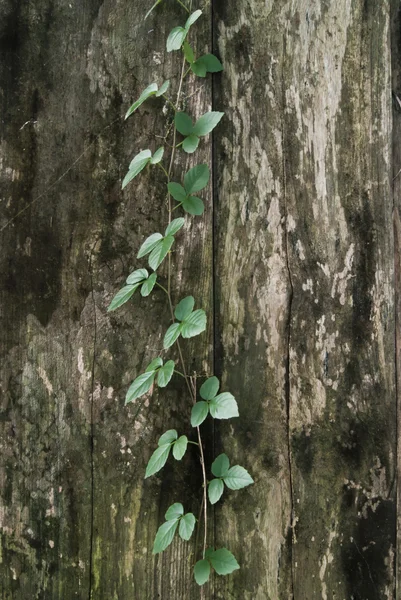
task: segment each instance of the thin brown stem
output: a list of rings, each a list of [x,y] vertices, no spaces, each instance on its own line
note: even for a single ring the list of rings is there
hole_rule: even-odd
[[[203,482],[203,500],[204,522],[204,536],[202,557],[205,559],[205,554],[207,546],[207,481],[205,463],[203,448],[202,440],[199,426],[197,426],[198,441],[199,445],[200,455],[200,461],[202,470]],[[191,383],[193,391],[193,396],[196,402],[196,373],[191,379]]]

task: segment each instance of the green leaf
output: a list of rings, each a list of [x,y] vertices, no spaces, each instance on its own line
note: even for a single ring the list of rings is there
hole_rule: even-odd
[[[198,216],[203,214],[204,210],[204,204],[202,200],[194,196],[189,196],[182,201],[182,206],[184,210],[188,213],[192,215]]]
[[[159,370],[158,375],[157,383],[159,387],[163,387],[167,386],[167,385],[171,379],[174,371],[175,364],[173,360],[168,360],[163,367]]]
[[[181,217],[181,218],[174,219],[174,220],[170,222],[165,231],[165,236],[171,236],[176,234],[183,226],[185,222],[185,219]]]
[[[129,300],[133,294],[140,284],[133,285],[129,285],[125,286],[121,289],[119,291],[114,297],[107,310],[110,312],[115,310]]]
[[[254,481],[245,468],[238,465],[231,467],[227,473],[224,477],[224,482],[228,488],[234,490],[238,490],[246,487],[254,483]]]
[[[186,194],[189,195],[195,192],[197,192],[205,188],[209,181],[210,175],[209,168],[207,164],[200,164],[192,168],[185,174],[184,179],[184,185]]]
[[[179,520],[174,518],[173,520],[169,520],[162,524],[159,528],[156,535],[153,548],[153,554],[159,553],[163,551],[170,545],[173,540],[176,531],[178,526]]]
[[[170,182],[168,185],[168,190],[171,195],[175,200],[179,202],[183,202],[185,199],[187,194],[186,194],[185,190],[182,185],[178,184],[179,183]]]
[[[181,518],[179,526],[179,534],[182,539],[188,541],[191,537],[194,530],[196,520],[194,515],[191,513],[187,513]]]
[[[187,30],[182,27],[175,27],[170,33],[167,39],[166,47],[168,52],[176,50],[180,50],[181,47],[185,39],[187,34]]]
[[[124,179],[122,186],[123,190],[129,182],[134,178],[143,170],[150,160],[152,155],[150,150],[144,150],[134,157],[129,166],[129,170]]]
[[[183,112],[176,112],[175,117],[175,124],[176,128],[182,135],[187,136],[192,134],[193,130],[193,125],[191,117],[187,113]]]
[[[175,503],[169,507],[165,515],[165,519],[167,520],[178,519],[184,514],[184,508],[182,504],[180,503]]]
[[[209,412],[209,407],[207,403],[208,402],[200,401],[194,404],[191,410],[191,426],[196,427],[203,423],[207,416]]]
[[[190,63],[190,64],[194,62],[194,58],[195,59],[193,50],[187,40],[184,41],[183,50],[185,59]]]
[[[173,345],[174,343],[178,338],[180,334],[182,325],[181,323],[173,323],[168,329],[164,337],[163,345],[164,349],[167,349]]]
[[[153,359],[146,369],[145,373],[146,372],[155,371],[155,370],[163,365],[163,361],[162,358],[158,357],[154,359]]]
[[[171,247],[174,242],[174,236],[167,236],[156,245],[152,251],[149,257],[148,262],[149,266],[154,270],[158,268],[168,253]]]
[[[148,17],[153,11],[157,6],[159,4],[163,1],[161,0],[156,0],[156,1],[151,8],[146,14],[144,19],[145,21]]]
[[[139,397],[147,393],[151,387],[154,381],[155,373],[154,371],[150,371],[142,374],[135,379],[129,388],[126,395],[125,404],[133,401]]]
[[[187,436],[184,435],[179,437],[177,441],[174,443],[173,450],[173,455],[176,460],[181,460],[185,454],[186,450],[187,450],[188,440]]]
[[[212,376],[205,381],[202,385],[199,391],[201,397],[205,400],[209,400],[214,399],[219,389],[220,385],[218,378],[214,376]]]
[[[214,479],[209,482],[208,489],[208,495],[210,503],[213,504],[217,503],[220,499],[224,491],[224,484],[222,480],[220,479]]]
[[[207,73],[207,69],[205,65],[202,63],[198,63],[198,61],[197,61],[193,63],[192,63],[190,67],[193,72],[196,76],[204,78],[205,77]]]
[[[154,287],[156,282],[157,277],[157,273],[153,273],[143,284],[141,288],[141,296],[146,297],[150,294]]]
[[[211,466],[211,470],[214,476],[219,478],[224,477],[227,473],[229,469],[229,464],[230,466],[229,460],[226,454],[222,453],[215,459]]]
[[[196,21],[202,14],[202,12],[201,10],[197,10],[191,14],[188,18],[185,24],[185,29],[187,33],[189,29]]]
[[[197,59],[195,65],[205,65],[206,71],[210,73],[214,73],[219,72],[223,70],[223,65],[217,57],[212,54],[206,54]]]
[[[157,98],[158,97],[162,96],[166,92],[169,87],[170,81],[168,80],[166,80],[155,94]]]
[[[145,474],[145,479],[151,476],[163,468],[168,458],[170,452],[171,446],[170,444],[165,444],[160,446],[155,450],[150,459],[147,466]]]
[[[138,99],[131,106],[128,110],[125,116],[125,120],[126,119],[144,102],[151,96],[155,94],[156,94],[157,90],[158,90],[158,86],[156,83],[152,83],[143,91]]]
[[[194,307],[195,301],[193,296],[188,296],[180,301],[175,309],[174,314],[178,321],[182,321],[192,313]]]
[[[149,273],[146,269],[142,268],[142,269],[135,270],[134,272],[129,275],[126,281],[127,284],[132,285],[138,283],[140,283],[145,280],[149,277]]]
[[[214,111],[203,114],[198,120],[193,128],[193,134],[200,136],[204,136],[210,133],[217,125],[225,113],[221,112],[212,112]]]
[[[154,165],[160,162],[162,159],[164,152],[164,147],[160,147],[153,155],[150,161],[151,164]]]
[[[172,444],[178,437],[177,431],[174,429],[166,431],[162,436],[161,435],[158,441],[158,446],[160,446],[164,445],[168,443]]]
[[[208,581],[210,574],[211,569],[210,564],[207,560],[204,559],[199,561],[195,564],[194,571],[194,577],[197,584],[201,586]]]
[[[203,309],[198,309],[190,314],[182,323],[181,334],[183,338],[190,338],[200,334],[206,329],[206,314]]]
[[[238,563],[235,558],[233,554],[225,548],[216,550],[209,555],[209,559],[212,565],[216,572],[220,575],[224,575],[229,574],[236,570],[240,568]]]
[[[151,252],[163,237],[160,233],[154,233],[145,240],[143,244],[142,244],[138,253],[137,258],[140,258]]]
[[[199,144],[199,137],[191,134],[192,135],[190,135],[184,139],[182,146],[183,150],[187,153],[191,153],[195,152]]]
[[[210,402],[210,412],[213,418],[220,419],[227,419],[239,416],[237,403],[234,397],[229,392],[225,392],[212,399]]]

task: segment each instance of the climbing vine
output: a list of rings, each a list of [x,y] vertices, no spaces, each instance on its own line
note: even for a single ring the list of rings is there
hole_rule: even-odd
[[[199,452],[203,483],[199,528],[203,525],[203,539],[201,557],[194,563],[194,578],[201,587],[209,580],[212,569],[219,575],[228,575],[240,566],[229,549],[209,547],[207,537],[208,503],[213,505],[219,501],[226,489],[239,490],[253,483],[253,479],[243,466],[231,466],[228,456],[223,453],[216,457],[210,467],[213,478],[208,479],[208,470],[205,461],[201,426],[209,416],[214,419],[228,419],[239,416],[236,398],[229,392],[220,390],[220,382],[216,376],[209,376],[197,391],[197,376],[188,374],[182,348],[183,340],[202,334],[206,330],[207,316],[202,308],[195,308],[195,298],[190,295],[177,301],[171,294],[171,250],[185,223],[186,218],[201,217],[204,211],[204,202],[197,194],[207,187],[210,176],[208,164],[197,164],[188,170],[178,182],[171,179],[177,150],[193,155],[204,137],[209,135],[219,123],[225,113],[213,111],[204,114],[194,122],[190,115],[181,110],[183,83],[187,76],[203,77],[224,70],[217,56],[207,54],[196,58],[189,40],[192,27],[202,14],[201,10],[194,11],[181,0],[176,0],[186,13],[186,24],[174,28],[167,37],[166,52],[182,52],[182,63],[176,95],[171,93],[170,82],[166,81],[159,87],[157,83],[150,84],[128,110],[124,118],[130,117],[150,96],[162,97],[174,111],[173,122],[169,124],[172,140],[169,145],[170,155],[164,166],[165,148],[160,146],[153,154],[150,149],[142,150],[132,159],[122,184],[123,189],[146,168],[160,168],[166,178],[168,219],[164,233],[152,233],[142,244],[137,255],[138,260],[146,257],[151,273],[144,267],[138,268],[127,277],[126,284],[114,297],[108,309],[112,312],[129,301],[138,289],[143,297],[148,297],[156,286],[164,292],[171,318],[171,323],[164,335],[163,348],[166,352],[176,343],[179,359],[179,367],[173,359],[165,360],[159,356],[155,357],[141,374],[134,379],[126,394],[126,405],[148,393],[155,384],[160,388],[166,387],[175,374],[183,378],[188,389],[191,405],[188,409],[188,417],[195,434],[193,441],[189,432],[179,435],[176,430],[170,429],[161,435],[146,467],[145,478],[151,477],[163,468],[171,454],[179,462],[188,450],[189,443],[196,446]],[[160,525],[154,541],[153,554],[164,552],[177,534],[187,542],[193,534],[197,520],[192,512],[186,512],[182,503],[176,502],[165,512],[165,522]],[[166,266],[167,284],[161,285],[158,271],[162,264]],[[158,0],[147,13],[146,18],[164,0]],[[182,211],[186,216],[172,217],[176,210]]]

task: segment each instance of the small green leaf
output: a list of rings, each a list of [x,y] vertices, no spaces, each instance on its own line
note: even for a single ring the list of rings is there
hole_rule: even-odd
[[[170,381],[172,377],[174,370],[175,364],[173,360],[170,360],[165,363],[165,365],[159,370],[158,374],[157,383],[159,387],[165,387]]]
[[[129,300],[139,286],[141,284],[137,284],[133,285],[129,285],[125,286],[121,289],[119,291],[114,297],[107,310],[110,312],[115,310]]]
[[[187,153],[191,153],[195,152],[199,144],[199,137],[191,134],[192,135],[190,135],[184,139],[182,146],[183,150]]]
[[[165,444],[160,446],[155,450],[150,459],[147,466],[145,474],[145,479],[151,476],[163,468],[168,458],[171,448],[171,444]]]
[[[187,40],[185,40],[183,46],[183,48],[184,56],[188,63],[193,63],[195,58],[193,50]]]
[[[169,507],[165,515],[165,518],[168,522],[168,520],[179,519],[184,513],[184,508],[182,504],[180,503],[175,503]]]
[[[221,112],[212,112],[214,111],[203,114],[198,120],[193,128],[193,134],[200,136],[204,136],[210,133],[217,125],[225,113]]]
[[[127,285],[132,285],[138,283],[140,283],[145,280],[149,277],[149,273],[146,269],[142,268],[142,269],[135,270],[134,272],[129,275],[126,281]]]
[[[188,296],[181,300],[178,304],[174,312],[175,317],[178,321],[182,321],[192,313],[194,307],[195,301],[193,296]]]
[[[163,1],[161,0],[156,0],[156,1],[151,8],[146,14],[144,19],[145,21],[148,17],[153,11],[157,6],[159,4]]]
[[[188,541],[191,537],[194,530],[196,520],[194,515],[191,513],[187,513],[181,518],[179,526],[179,534],[182,539]]]
[[[159,357],[153,359],[146,369],[145,373],[146,372],[155,371],[155,370],[163,365],[163,359]]]
[[[148,98],[156,93],[158,89],[158,85],[156,83],[152,83],[143,91],[137,101],[134,102],[128,110],[125,116],[125,120],[126,119],[144,102],[148,99]]]
[[[138,253],[137,258],[140,258],[151,252],[162,238],[164,237],[159,233],[154,233],[146,239],[144,243],[142,244]]]
[[[165,231],[165,236],[171,236],[176,234],[183,226],[185,222],[184,218],[180,217],[170,222]]]
[[[224,491],[224,484],[222,480],[220,479],[213,479],[213,480],[209,482],[208,489],[208,495],[210,503],[213,504],[217,503],[220,499]]]
[[[177,441],[174,443],[173,450],[173,455],[176,460],[181,460],[185,454],[186,450],[187,450],[188,440],[187,436],[184,435],[179,437]]]
[[[215,459],[211,466],[211,470],[214,476],[219,478],[224,477],[227,473],[229,469],[229,464],[230,466],[229,460],[226,454],[222,453]]]
[[[237,403],[234,397],[229,392],[225,392],[212,399],[210,402],[210,412],[213,418],[220,419],[227,419],[239,416]]]
[[[153,155],[150,161],[151,164],[154,165],[159,163],[162,159],[164,152],[164,147],[160,147]]]
[[[139,397],[147,393],[153,384],[155,375],[155,371],[150,371],[142,374],[135,379],[129,388],[126,395],[125,404],[133,401]]]
[[[168,52],[175,51],[180,49],[185,39],[187,34],[187,30],[182,27],[175,27],[170,33],[167,39],[166,47]]]
[[[197,10],[191,14],[188,18],[185,24],[185,29],[187,33],[189,29],[196,21],[202,14],[202,12],[201,10]]]
[[[158,441],[158,446],[160,446],[164,445],[168,443],[172,444],[178,437],[177,431],[174,429],[166,431],[162,436],[161,435]]]
[[[211,569],[209,561],[204,559],[199,561],[195,564],[194,571],[194,577],[197,584],[201,586],[209,580],[210,572]]]
[[[159,528],[156,535],[153,548],[153,554],[159,553],[163,551],[170,545],[173,540],[176,531],[178,526],[179,520],[174,518],[173,520],[169,520],[162,524]]]
[[[190,338],[200,334],[206,329],[206,314],[203,309],[198,309],[190,314],[182,323],[181,334],[183,338]]]
[[[190,67],[194,74],[198,76],[203,78],[205,77],[207,73],[207,69],[204,63],[198,63],[198,60],[190,65]]]
[[[199,391],[201,397],[205,400],[209,400],[214,399],[219,389],[220,385],[218,378],[214,376],[212,376],[205,381],[202,385]]]
[[[234,490],[238,490],[246,487],[254,483],[254,481],[247,471],[247,470],[240,466],[237,465],[230,468],[224,477],[224,482],[228,488]]]
[[[134,178],[143,170],[150,160],[152,155],[150,150],[144,150],[134,157],[129,166],[129,170],[124,179],[122,186],[123,190],[129,182]]]
[[[202,200],[194,196],[189,196],[182,201],[182,206],[184,210],[188,213],[192,215],[198,216],[203,214],[204,210],[204,204]]]
[[[176,112],[174,121],[176,128],[182,135],[187,136],[191,135],[193,131],[193,125],[191,117],[187,113],[183,112]]]
[[[174,343],[178,338],[180,334],[182,325],[181,323],[173,323],[168,329],[166,333],[164,338],[163,345],[164,349],[167,349],[173,345]]]
[[[202,424],[206,418],[209,412],[209,407],[207,403],[208,402],[200,401],[194,404],[191,411],[191,426],[196,427]]]
[[[146,297],[150,294],[154,287],[156,282],[157,277],[157,273],[153,273],[143,284],[141,288],[141,296]]]
[[[186,194],[185,190],[182,185],[178,184],[179,183],[170,182],[168,185],[168,190],[171,195],[175,200],[179,202],[183,202],[185,199],[187,194]]]
[[[155,94],[157,98],[158,97],[162,96],[166,92],[169,87],[170,81],[168,80],[166,80]]]
[[[206,71],[210,73],[214,73],[219,72],[223,70],[223,65],[217,57],[212,54],[206,54],[197,59],[195,65],[205,65]]]
[[[195,192],[197,192],[205,188],[209,182],[210,174],[209,168],[207,164],[200,164],[192,168],[185,174],[184,179],[184,185],[186,194],[189,195]]]
[[[239,569],[240,567],[233,554],[225,548],[217,550],[210,554],[209,559],[212,565],[216,572],[220,575],[224,575],[232,573],[235,570]]]
[[[149,257],[148,262],[149,266],[154,270],[158,268],[168,253],[171,247],[174,242],[174,236],[167,236],[156,245],[152,251]]]

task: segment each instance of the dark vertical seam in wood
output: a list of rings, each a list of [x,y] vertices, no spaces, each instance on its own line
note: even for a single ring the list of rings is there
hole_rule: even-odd
[[[285,387],[285,393],[287,417],[287,444],[288,460],[290,495],[290,522],[291,534],[290,539],[291,585],[292,599],[295,600],[294,583],[293,541],[294,535],[293,529],[294,521],[294,508],[293,489],[292,468],[291,445],[290,414],[290,354],[291,332],[292,307],[293,297],[293,287],[289,259],[288,234],[288,215],[287,198],[286,175],[286,164],[285,145],[286,141],[285,120],[286,103],[285,92],[286,92],[284,68],[286,59],[286,34],[284,31],[283,38],[283,45],[282,68],[281,80],[282,86],[282,117],[281,121],[282,151],[282,165],[283,187],[284,211],[284,228],[285,250],[285,259],[289,286],[290,288],[287,308],[288,312],[287,318],[286,329],[287,336],[286,343]]]
[[[92,585],[93,563],[93,551],[94,529],[94,423],[93,414],[94,392],[95,366],[97,331],[96,306],[94,295],[93,276],[93,266],[92,262],[94,249],[97,242],[96,240],[91,249],[89,262],[89,266],[91,289],[91,297],[93,305],[94,317],[94,325],[93,348],[91,374],[91,389],[90,412],[90,471],[91,475],[90,492],[90,531],[89,554],[89,579],[88,600],[92,600]]]

